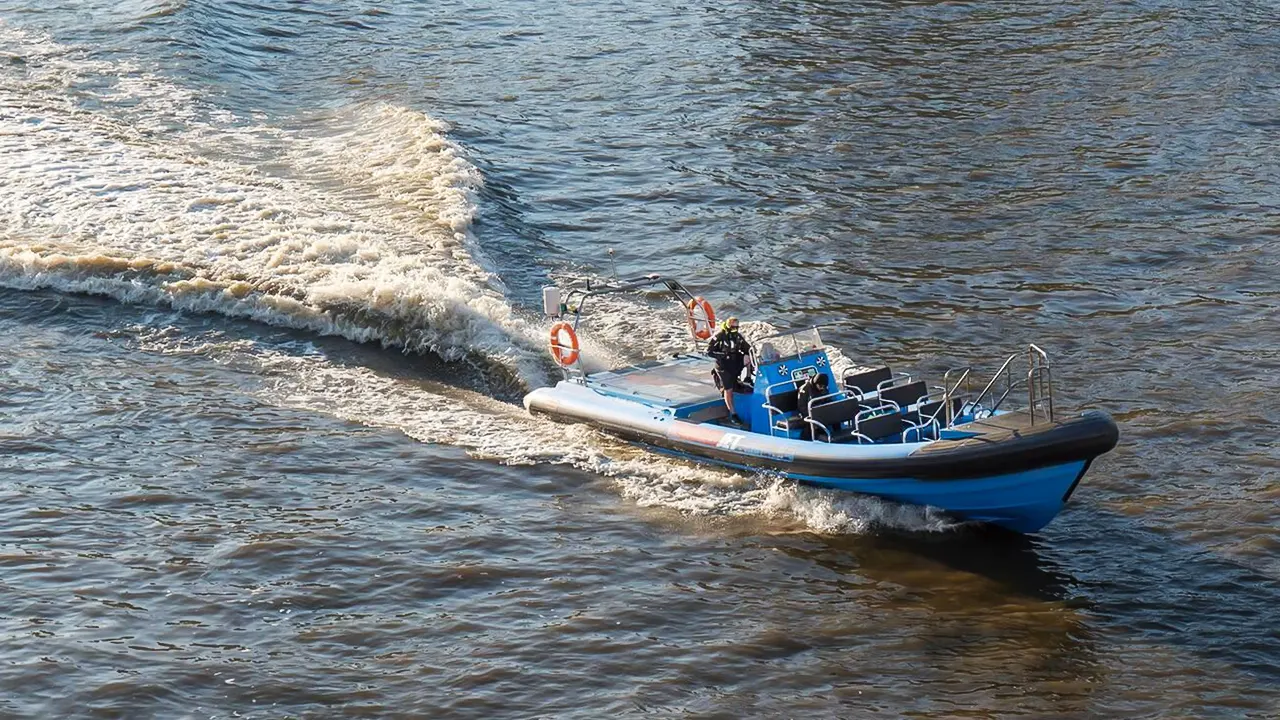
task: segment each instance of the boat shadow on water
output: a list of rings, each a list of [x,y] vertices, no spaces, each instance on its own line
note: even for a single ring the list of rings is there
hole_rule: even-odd
[[[842,575],[855,574],[874,582],[895,584],[925,600],[936,594],[953,596],[958,590],[1000,594],[1048,602],[1083,602],[1071,594],[1078,581],[1040,554],[1039,539],[993,526],[975,523],[963,525],[944,533],[883,530],[863,535],[824,537],[802,534],[803,543],[779,545],[778,549],[796,557],[804,558]]]
[[[1102,663],[1099,655],[1120,655],[1122,660],[1140,654],[1177,667],[1237,676],[1242,708],[1252,705],[1251,690],[1263,706],[1280,681],[1280,582],[1255,569],[1192,544],[1180,543],[1133,525],[1130,518],[1094,511],[1084,526],[1052,541],[980,525],[967,525],[945,533],[882,531],[866,535],[826,537],[809,534],[773,537],[770,544],[786,555],[829,571],[848,601],[898,614],[911,609],[927,614],[929,645],[940,644],[951,651],[987,633],[1052,656],[1052,666],[1077,678],[1100,678],[1113,674],[1115,659]],[[1098,536],[1108,538],[1099,548]]]
[[[1087,713],[1091,679],[1103,674],[1099,633],[1089,622],[1089,600],[1077,594],[1078,581],[1043,552],[1040,540],[994,527],[973,525],[941,533],[883,530],[861,535],[821,536],[807,533],[773,536],[767,542],[809,576],[805,587],[817,602],[822,626],[848,627],[849,639],[830,642],[853,642],[842,651],[852,654],[867,637],[876,637],[886,658],[899,656],[928,670],[937,683],[971,683],[985,687],[1054,685],[1062,713]]]

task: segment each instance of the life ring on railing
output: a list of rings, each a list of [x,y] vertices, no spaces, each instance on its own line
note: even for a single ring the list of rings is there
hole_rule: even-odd
[[[713,336],[716,320],[714,310],[709,302],[699,295],[688,301],[687,309],[688,323],[691,334],[698,340],[707,340]],[[703,313],[702,319],[695,316],[698,309]]]
[[[577,362],[580,352],[579,340],[571,324],[567,322],[560,322],[553,326],[550,332],[550,347],[552,355],[556,362],[562,366],[567,367]],[[560,337],[562,333],[567,333],[568,339],[567,344],[563,343]]]

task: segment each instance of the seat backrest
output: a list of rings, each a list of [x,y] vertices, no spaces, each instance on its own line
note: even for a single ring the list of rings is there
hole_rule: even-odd
[[[936,419],[941,423],[946,423],[945,413],[939,412],[943,406],[943,402],[939,400],[922,404],[917,410],[912,412],[907,415],[907,420],[912,424],[918,424],[926,422],[937,413]]]
[[[847,397],[822,404],[814,404],[810,418],[832,429],[841,423],[853,419],[862,408],[857,397]]]
[[[918,410],[907,414],[908,421],[915,425],[926,422],[937,413],[935,418],[940,425],[945,425],[948,419],[943,405],[943,400],[937,400],[920,405]],[[952,418],[957,417],[964,403],[962,398],[952,398]]]
[[[792,389],[779,392],[775,390],[773,393],[768,396],[767,402],[781,412],[787,413],[796,411],[798,390]]]
[[[873,440],[879,440],[893,435],[900,434],[903,430],[902,416],[894,413],[886,415],[880,415],[865,419],[860,419],[857,423],[855,430]]]
[[[870,370],[846,374],[842,381],[845,389],[855,391],[862,395],[875,391],[880,383],[893,378],[890,368],[886,366]]]
[[[923,381],[917,381],[907,384],[888,388],[881,391],[879,397],[881,401],[890,401],[895,403],[902,409],[914,403],[927,393],[927,383]]]

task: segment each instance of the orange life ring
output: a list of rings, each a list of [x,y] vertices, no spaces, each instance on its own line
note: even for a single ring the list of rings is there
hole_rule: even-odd
[[[560,322],[553,326],[550,332],[550,349],[555,361],[562,366],[567,367],[577,362],[580,352],[579,340],[571,324],[567,322]],[[561,343],[560,333],[568,333],[568,344]]]
[[[715,313],[710,303],[701,296],[696,296],[688,302],[687,309],[689,329],[695,338],[701,340],[707,340],[713,335],[716,321]],[[704,317],[700,318],[695,316],[695,310],[701,310]]]

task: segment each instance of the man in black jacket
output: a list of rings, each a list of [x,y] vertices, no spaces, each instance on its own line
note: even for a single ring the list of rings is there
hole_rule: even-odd
[[[829,394],[829,378],[823,373],[819,372],[808,377],[800,387],[797,394],[797,411],[800,417],[807,420],[811,412],[810,404],[813,400]],[[813,439],[813,426],[806,422],[802,430],[802,438],[807,439]]]
[[[733,392],[748,393],[752,391],[741,382],[740,377],[746,365],[746,359],[751,351],[751,346],[738,331],[739,323],[737,317],[730,317],[722,323],[718,332],[711,340],[708,346],[708,354],[717,361],[713,374],[717,388],[723,391],[723,396],[732,422],[742,424],[742,420],[737,416],[734,405]]]

